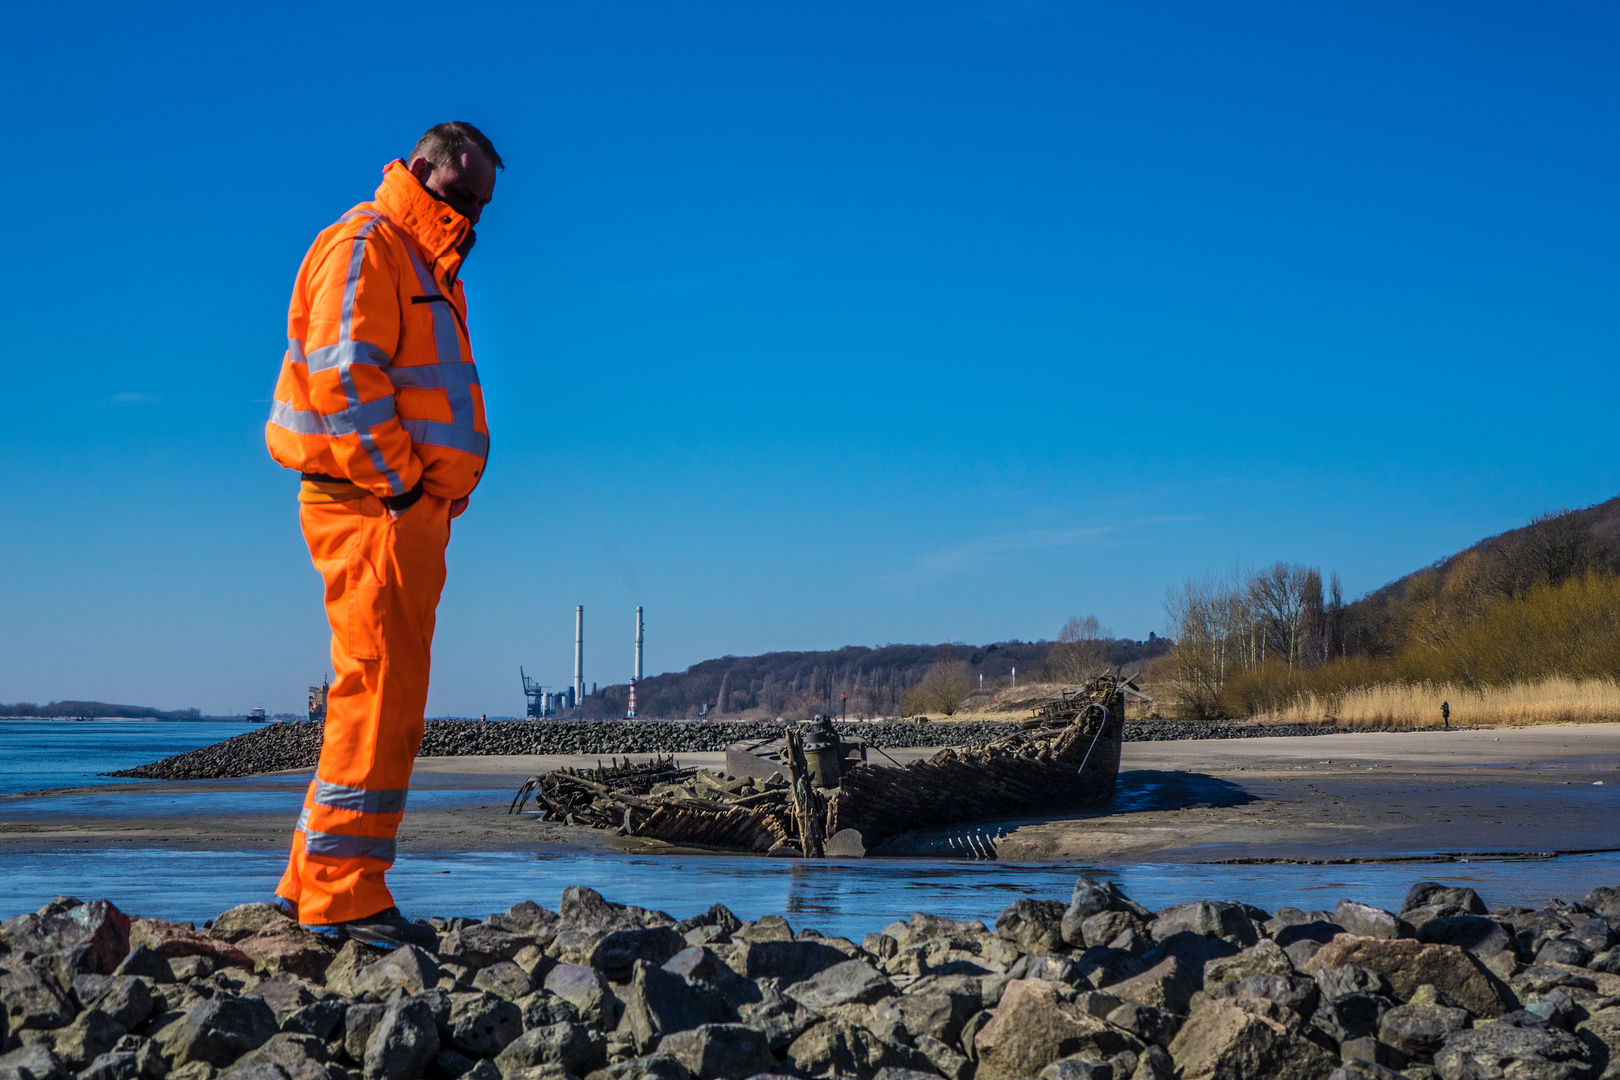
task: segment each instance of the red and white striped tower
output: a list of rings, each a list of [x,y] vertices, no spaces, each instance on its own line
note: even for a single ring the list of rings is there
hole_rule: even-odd
[[[629,696],[627,718],[635,718],[637,714],[636,695],[636,682],[632,678],[629,684]]]

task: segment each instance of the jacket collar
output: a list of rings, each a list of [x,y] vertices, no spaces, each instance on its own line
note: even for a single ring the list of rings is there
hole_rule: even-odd
[[[416,242],[429,257],[438,277],[453,282],[462,260],[455,250],[464,238],[470,226],[466,219],[447,204],[430,194],[410,172],[401,160],[397,159],[385,167],[383,180],[376,192],[374,201],[390,220]]]

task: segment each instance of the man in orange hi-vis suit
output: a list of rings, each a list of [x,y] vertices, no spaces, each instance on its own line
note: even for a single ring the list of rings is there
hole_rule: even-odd
[[[482,394],[470,347],[460,271],[503,162],[488,139],[471,124],[455,122],[430,128],[406,158],[389,163],[373,200],[355,207],[317,237],[299,269],[289,309],[288,342],[265,435],[274,460],[301,473],[300,522],[315,566],[324,580],[334,670],[319,766],[294,832],[289,863],[277,890],[302,924],[320,932],[384,945],[436,945],[431,927],[402,918],[383,879],[391,864],[415,756],[422,740],[436,609],[446,575],[445,554],[452,519],[462,512],[486,465],[488,438]]]

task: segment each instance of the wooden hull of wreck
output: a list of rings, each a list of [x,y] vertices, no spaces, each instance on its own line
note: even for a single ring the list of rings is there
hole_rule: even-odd
[[[846,773],[830,802],[828,835],[846,829],[857,830],[867,851],[884,839],[916,828],[1045,811],[1079,809],[1107,804],[1115,794],[1123,741],[1123,707],[1110,709],[1100,734],[1094,725],[1074,724],[1055,747],[1025,746],[1031,757],[987,747],[943,750],[928,760],[897,768],[865,764]]]

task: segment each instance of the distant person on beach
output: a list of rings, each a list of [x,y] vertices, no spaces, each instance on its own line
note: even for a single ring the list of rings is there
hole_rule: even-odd
[[[483,401],[468,336],[465,301],[459,274],[503,163],[489,139],[469,123],[451,122],[430,128],[406,157],[387,164],[375,195],[319,234],[298,271],[289,308],[288,340],[265,437],[276,462],[301,474],[299,519],[314,564],[324,580],[333,667],[321,756],[292,839],[289,865],[276,891],[304,926],[326,935],[388,946],[437,944],[432,928],[402,918],[386,885],[414,761],[422,740],[436,609],[446,577],[445,554],[453,518],[462,513],[485,468],[488,438]]]
[[[1449,701],[1443,701],[1441,710],[1444,726],[1449,730],[1449,724],[1450,710]]]

